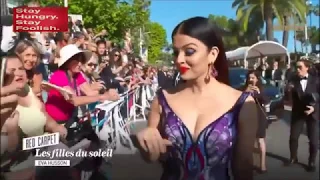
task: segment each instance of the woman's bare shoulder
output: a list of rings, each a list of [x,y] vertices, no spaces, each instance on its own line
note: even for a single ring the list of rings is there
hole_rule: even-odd
[[[229,99],[234,99],[236,100],[242,95],[243,91],[241,91],[232,87],[231,87],[227,85],[223,85],[222,88],[223,88],[222,91],[224,95],[225,96]]]
[[[178,85],[178,86],[170,88],[164,89],[159,89],[162,90],[164,94],[169,96],[173,96],[182,92],[185,87],[183,86],[185,85]]]

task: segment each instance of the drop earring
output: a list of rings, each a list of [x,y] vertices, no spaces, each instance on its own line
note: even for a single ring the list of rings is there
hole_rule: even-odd
[[[218,76],[218,72],[213,66],[212,71],[212,76],[216,78]]]
[[[210,81],[210,69],[212,65],[212,63],[210,63],[209,65],[208,63],[208,68],[207,73],[205,79],[205,83],[209,83]]]

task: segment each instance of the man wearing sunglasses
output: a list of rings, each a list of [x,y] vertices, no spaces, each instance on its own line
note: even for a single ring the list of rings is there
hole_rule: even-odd
[[[309,153],[308,166],[307,170],[310,172],[314,172],[316,170],[315,163],[318,149],[319,131],[319,79],[314,75],[309,72],[312,63],[305,59],[300,59],[296,64],[297,75],[293,79],[291,83],[292,101],[292,106],[291,125],[289,145],[290,149],[291,158],[287,165],[298,163],[297,154],[299,137],[302,132],[304,128],[304,124],[306,123],[306,128],[307,134],[309,141]]]

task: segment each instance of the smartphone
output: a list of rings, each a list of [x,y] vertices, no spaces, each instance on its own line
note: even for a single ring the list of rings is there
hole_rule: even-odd
[[[6,76],[8,76],[6,73],[6,68],[7,60],[6,58],[2,58],[1,61],[1,70],[0,79],[1,77],[0,82],[0,87],[3,87],[5,83],[3,82],[5,82],[7,78]]]

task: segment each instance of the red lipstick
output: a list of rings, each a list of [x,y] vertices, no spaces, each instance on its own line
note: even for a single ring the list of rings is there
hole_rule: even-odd
[[[182,66],[180,66],[179,69],[181,74],[182,74],[186,73],[189,69],[189,68]]]

